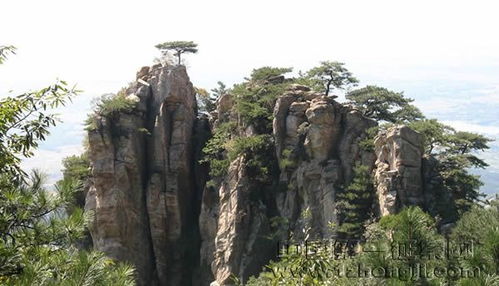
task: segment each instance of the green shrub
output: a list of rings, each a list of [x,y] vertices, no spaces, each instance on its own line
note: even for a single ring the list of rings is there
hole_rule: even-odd
[[[282,82],[272,82],[267,80],[291,71],[291,68],[284,68],[265,67],[253,70],[251,78],[240,84],[236,84],[231,91],[235,99],[235,109],[246,126],[253,125],[255,129],[258,133],[271,133],[272,128],[273,110],[276,99],[285,92],[286,89],[293,81],[286,80]]]
[[[366,130],[366,136],[359,142],[359,146],[362,150],[370,152],[374,152],[375,145],[374,144],[374,140],[379,131],[379,126],[375,126],[370,128]]]
[[[210,167],[210,175],[213,179],[213,177],[219,177],[225,175],[227,171],[230,164],[229,160],[226,156],[226,145],[230,140],[235,132],[236,124],[235,122],[227,122],[221,124],[215,129],[212,137],[206,144],[203,149],[203,157],[200,161],[200,163],[208,163]]]
[[[98,120],[97,117],[104,117],[111,118],[115,116],[120,113],[125,113],[133,111],[137,104],[137,101],[132,98],[128,97],[126,93],[126,88],[124,88],[116,94],[107,94],[103,95],[96,101],[93,113],[89,116],[85,122],[86,129],[88,130],[97,129]]]
[[[67,157],[63,159],[63,168],[62,172],[64,177],[57,183],[62,184],[70,182],[77,182],[79,188],[74,192],[73,197],[72,204],[65,209],[70,213],[73,211],[74,207],[84,207],[85,203],[85,198],[86,194],[83,187],[91,175],[90,165],[90,161],[86,152],[80,155],[74,155]]]
[[[129,98],[124,91],[121,91],[116,94],[111,94],[103,95],[98,103],[97,103],[95,112],[102,116],[107,116],[112,115],[118,112],[130,112],[135,107],[137,102],[134,100]]]
[[[244,155],[246,160],[246,165],[251,173],[254,175],[256,180],[267,181],[270,174],[272,161],[269,156],[269,152],[273,152],[273,136],[266,134],[261,135],[257,135],[245,137],[238,137],[232,140],[227,144],[228,156],[229,161],[232,161],[241,155]]]
[[[354,272],[358,269],[371,269],[382,268],[388,271],[392,269],[401,269],[416,265],[427,265],[429,269],[436,266],[443,267],[447,261],[434,259],[430,261],[430,257],[420,257],[416,254],[407,259],[398,257],[395,251],[391,251],[391,246],[394,241],[403,245],[410,243],[428,246],[433,251],[442,241],[442,237],[437,234],[434,221],[420,209],[416,207],[404,209],[400,214],[384,217],[380,223],[374,223],[368,227],[373,235],[366,237],[367,241],[357,249],[352,240],[351,245],[339,240],[335,241],[299,241],[282,251],[278,261],[271,261],[264,271],[256,277],[251,277],[246,285],[256,286],[261,285],[318,285],[322,286],[331,285],[446,285],[444,279],[427,278],[418,276],[408,277],[401,271],[400,277],[380,276],[370,276],[373,272],[367,273]],[[358,231],[359,226],[347,222],[344,227],[353,232]],[[351,251],[353,247],[359,251]]]
[[[338,233],[343,236],[348,237],[352,237],[359,238],[363,231],[363,224],[370,218],[373,195],[373,183],[369,168],[364,165],[358,165],[354,167],[354,175],[352,180],[348,186],[342,191],[338,192],[337,196],[340,224],[338,228]]]
[[[292,68],[282,68],[266,66],[256,69],[254,69],[251,74],[251,80],[256,81],[263,81],[271,79],[275,77],[281,76],[287,73],[292,72]]]
[[[64,179],[68,179],[83,180],[90,176],[90,161],[88,157],[87,153],[79,155],[74,155],[64,158],[62,163],[64,168],[63,171]]]

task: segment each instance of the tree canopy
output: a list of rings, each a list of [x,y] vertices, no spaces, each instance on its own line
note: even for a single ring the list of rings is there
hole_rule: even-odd
[[[426,154],[433,154],[436,148],[442,149],[447,145],[449,134],[455,130],[451,127],[443,124],[439,122],[435,119],[424,119],[415,121],[409,123],[408,126],[422,134],[423,138],[423,142],[424,148]]]
[[[323,92],[328,96],[332,88],[340,89],[344,89],[348,87],[356,85],[358,81],[348,69],[344,67],[345,64],[340,62],[334,61],[322,61],[319,66],[315,67],[305,73],[304,77],[310,81],[310,85],[317,90]]]
[[[197,44],[192,41],[169,41],[171,42],[166,42],[158,44],[155,47],[160,50],[163,54],[165,54],[171,51],[173,52],[174,56],[176,56],[178,60],[178,65],[182,64],[181,63],[181,55],[185,53],[197,53],[198,51],[198,44]]]
[[[249,80],[255,81],[266,81],[281,77],[285,74],[291,72],[292,72],[292,68],[288,68],[274,67],[266,66],[261,68],[253,69]]]
[[[394,92],[382,87],[374,86],[366,86],[366,87],[351,91],[346,94],[346,99],[350,101],[356,108],[363,112],[366,116],[377,120],[390,122],[393,123],[405,123],[424,118],[424,116],[418,108],[411,104],[414,100],[404,96],[402,92]]]
[[[356,247],[357,251],[349,254],[345,252],[345,242],[340,241],[326,242],[308,241],[307,244],[295,242],[282,251],[278,261],[271,261],[262,273],[249,279],[245,285],[251,286],[270,285],[312,285],[316,286],[337,285],[400,285],[498,285],[499,281],[498,271],[499,267],[499,233],[498,229],[499,219],[497,202],[493,202],[486,208],[474,208],[464,215],[450,234],[440,234],[434,219],[418,207],[407,207],[397,214],[385,216],[378,221],[368,225],[362,241]],[[236,285],[243,285],[241,281],[236,281]]]

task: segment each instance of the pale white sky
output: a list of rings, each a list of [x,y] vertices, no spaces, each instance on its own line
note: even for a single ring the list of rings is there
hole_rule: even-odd
[[[38,157],[28,165],[32,167],[43,167],[55,178],[60,168],[60,157],[79,151],[82,134],[81,123],[89,109],[90,99],[104,93],[116,91],[134,78],[135,73],[141,66],[149,65],[158,54],[154,47],[157,43],[174,40],[192,40],[199,43],[200,53],[188,56],[189,73],[194,85],[210,89],[219,79],[229,84],[239,81],[254,68],[265,65],[294,67],[296,71],[310,68],[322,60],[338,60],[347,63],[347,67],[361,80],[361,84],[379,84],[398,91],[404,90],[425,112],[460,127],[480,130],[491,136],[498,136],[499,119],[494,107],[499,107],[499,18],[497,14],[499,6],[495,1],[307,1],[127,1],[61,0],[27,1],[1,1],[0,43],[18,46],[18,53],[0,67],[0,96],[5,96],[9,90],[19,93],[26,90],[39,88],[60,78],[77,85],[85,91],[73,105],[60,111],[65,122],[43,146]],[[473,116],[481,107],[488,105],[486,109]],[[487,155],[493,160],[499,152]],[[499,170],[499,163],[491,170]]]
[[[34,80],[44,83],[59,77],[78,83],[89,92],[102,92],[100,86],[131,79],[140,66],[149,64],[156,53],[154,45],[162,41],[184,39],[197,41],[200,46],[200,54],[189,58],[191,77],[200,85],[211,85],[214,79],[238,80],[254,67],[264,65],[289,65],[303,69],[315,65],[318,61],[331,58],[346,62],[352,69],[367,73],[378,73],[395,78],[405,77],[398,72],[401,68],[419,68],[420,75],[442,75],[450,68],[458,70],[482,64],[499,63],[498,11],[499,5],[491,1],[241,1],[82,1],[55,0],[35,1],[1,1],[0,42],[16,45],[19,49],[18,55],[1,69],[2,81],[9,83],[9,87],[22,88]]]

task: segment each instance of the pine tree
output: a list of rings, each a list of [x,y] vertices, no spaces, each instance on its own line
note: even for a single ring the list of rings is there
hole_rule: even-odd
[[[385,121],[395,123],[405,123],[425,118],[418,108],[411,104],[413,100],[404,96],[402,92],[394,92],[382,87],[374,86],[366,86],[366,87],[354,90],[346,94],[346,98],[358,109],[363,112],[365,116],[381,121]]]
[[[178,65],[182,64],[181,63],[181,58],[182,54],[187,53],[197,53],[198,51],[197,46],[199,46],[195,43],[191,41],[174,41],[170,42],[167,42],[159,44],[158,43],[155,47],[161,51],[164,55],[168,53],[169,51],[173,51],[175,57],[176,56],[178,60]]]
[[[333,88],[340,89],[344,89],[350,86],[357,85],[358,81],[349,70],[344,67],[344,63],[333,61],[322,61],[319,66],[313,68],[306,73],[304,77],[309,80],[309,84],[315,89],[319,91],[324,92],[327,96]]]
[[[99,253],[79,251],[74,244],[82,235],[89,218],[80,208],[73,207],[71,213],[65,212],[73,203],[75,193],[80,190],[81,184],[76,180],[63,180],[55,186],[55,191],[49,191],[46,186],[43,175],[36,171],[28,175],[20,166],[20,159],[33,156],[34,151],[49,134],[49,128],[56,124],[58,118],[49,112],[51,108],[66,105],[78,91],[68,87],[64,80],[38,91],[25,93],[16,97],[7,97],[0,100],[0,285],[133,285],[132,270],[129,266],[116,264]],[[4,50],[1,55],[5,61]]]

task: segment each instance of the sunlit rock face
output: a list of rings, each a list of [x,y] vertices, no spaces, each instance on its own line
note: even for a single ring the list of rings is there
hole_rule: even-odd
[[[95,126],[89,132],[89,149],[92,171],[92,177],[85,208],[94,213],[94,222],[90,229],[94,247],[121,261],[128,261],[136,267],[138,285],[232,285],[232,275],[246,281],[251,275],[257,275],[276,254],[276,241],[286,239],[292,232],[298,239],[303,227],[302,213],[310,211],[311,238],[329,238],[335,235],[330,225],[341,224],[338,208],[338,192],[354,180],[354,168],[359,165],[365,165],[374,177],[373,199],[366,208],[380,216],[395,213],[401,206],[424,204],[423,192],[421,136],[407,127],[397,126],[378,135],[373,149],[366,148],[362,143],[367,137],[367,130],[378,125],[374,120],[364,117],[359,111],[300,85],[292,85],[275,101],[272,128],[269,134],[273,140],[268,161],[274,163],[272,182],[265,183],[274,189],[262,193],[260,178],[254,176],[249,169],[244,154],[231,161],[225,176],[209,179],[207,166],[199,163],[202,149],[212,130],[224,122],[236,122],[236,136],[251,136],[257,134],[253,125],[245,126],[234,108],[234,95],[226,94],[218,99],[216,111],[209,115],[198,114],[195,91],[183,66],[155,66],[142,68],[137,74],[137,80],[124,91],[125,97],[134,102],[133,108],[95,117]],[[286,222],[284,226],[276,225],[276,218]],[[254,199],[255,191],[260,195]]]
[[[422,136],[418,133],[405,126],[395,126],[386,131],[379,133],[375,141],[376,167],[374,175],[377,193],[379,209],[379,214],[383,216],[394,213],[402,207],[410,205],[416,205],[423,206],[425,202],[423,191],[422,164],[423,149],[422,146]]]
[[[356,164],[363,164],[372,168],[374,164],[374,155],[371,151],[360,149],[359,142],[365,138],[367,129],[376,126],[376,122],[365,117],[359,112],[351,108],[337,103],[333,98],[311,91],[307,87],[294,85],[290,88],[287,93],[278,99],[274,111],[273,131],[275,138],[277,156],[281,163],[280,181],[288,186],[287,191],[278,193],[276,197],[277,207],[281,215],[289,220],[296,233],[299,233],[298,227],[303,227],[298,223],[300,214],[307,209],[311,210],[313,234],[320,237],[329,237],[333,234],[329,226],[338,223],[336,203],[336,194],[340,185],[347,185],[352,179],[352,170]]]
[[[136,100],[136,106],[131,110],[97,118],[97,127],[89,132],[89,149],[92,165],[93,185],[87,197],[87,209],[95,212],[95,222],[91,230],[95,248],[104,252],[117,259],[131,262],[137,269],[139,284],[146,285],[180,285],[190,279],[191,270],[186,264],[197,255],[191,248],[198,243],[195,191],[193,147],[194,142],[193,133],[197,117],[195,93],[184,66],[166,67],[158,65],[141,69],[137,75],[138,81],[132,84],[126,91],[127,98]]]

